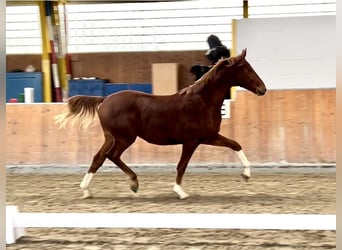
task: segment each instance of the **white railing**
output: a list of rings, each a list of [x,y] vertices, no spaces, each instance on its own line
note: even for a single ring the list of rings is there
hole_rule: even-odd
[[[96,213],[19,213],[17,206],[6,206],[6,244],[13,244],[17,239],[25,235],[25,228],[64,228],[147,228],[160,228],[183,229],[187,228],[202,229],[228,229],[275,230],[336,230],[336,215],[300,214],[230,214],[196,213]]]

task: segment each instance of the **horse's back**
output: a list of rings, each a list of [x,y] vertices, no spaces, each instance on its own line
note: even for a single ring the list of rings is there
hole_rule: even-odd
[[[150,94],[138,91],[130,90],[121,90],[123,91],[116,92],[109,95],[105,98],[108,100],[118,99],[123,98],[133,98],[139,96],[148,96],[152,94]]]
[[[103,101],[102,104],[99,109],[99,115],[105,116],[108,115],[114,115],[117,113],[123,113],[128,112],[128,111],[133,109],[136,105],[136,100],[141,96],[147,95],[146,93],[135,91],[125,90],[108,95]]]
[[[169,96],[158,96],[142,92],[130,90],[125,90],[108,95],[104,100],[99,110],[99,115],[104,118],[109,117],[112,119],[115,117],[122,117],[116,119],[125,119],[129,118],[134,119],[136,123],[140,117],[141,118],[141,114],[142,112],[146,113],[151,111],[156,107],[160,108],[165,104],[169,104],[171,100]]]

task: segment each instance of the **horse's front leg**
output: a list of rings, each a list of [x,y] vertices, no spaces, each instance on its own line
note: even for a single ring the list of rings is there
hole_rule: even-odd
[[[227,138],[219,134],[218,134],[214,137],[206,140],[202,142],[204,144],[216,146],[228,147],[232,149],[236,152],[240,159],[244,167],[241,175],[245,181],[248,181],[251,175],[250,164],[242,149],[241,145],[237,142],[233,140]]]
[[[237,152],[237,153],[239,157],[242,162],[244,167],[243,169],[243,173],[241,175],[245,181],[248,181],[251,175],[250,164],[246,156],[245,155],[243,150],[242,149],[238,151]]]
[[[176,192],[180,199],[184,199],[190,196],[182,189],[181,185],[183,176],[193,153],[199,144],[200,143],[194,142],[192,143],[184,143],[182,149],[182,154],[179,162],[177,166],[177,172],[176,183],[175,183],[173,188],[174,192]]]

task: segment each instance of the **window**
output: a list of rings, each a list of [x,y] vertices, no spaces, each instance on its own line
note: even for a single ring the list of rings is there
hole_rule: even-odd
[[[99,52],[138,51],[164,51],[187,50],[204,50],[208,49],[207,39],[210,34],[214,34],[219,37],[223,44],[231,48],[231,20],[242,18],[242,0],[217,1],[219,0],[196,0],[192,1],[149,3],[88,4],[66,4],[68,39],[68,52],[73,53]],[[41,54],[41,39],[39,19],[39,6],[7,6],[6,11],[6,46],[7,54]],[[336,1],[312,0],[295,1],[291,0],[279,0],[275,1],[265,0],[249,0],[249,18],[318,15],[336,15]],[[63,14],[62,6],[59,13]],[[65,17],[61,16],[62,22]]]

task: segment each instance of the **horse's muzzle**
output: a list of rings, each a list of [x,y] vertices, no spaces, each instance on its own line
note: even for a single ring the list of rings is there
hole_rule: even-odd
[[[261,96],[265,94],[267,90],[266,87],[262,86],[264,87],[258,87],[256,90],[256,92],[257,96]]]

